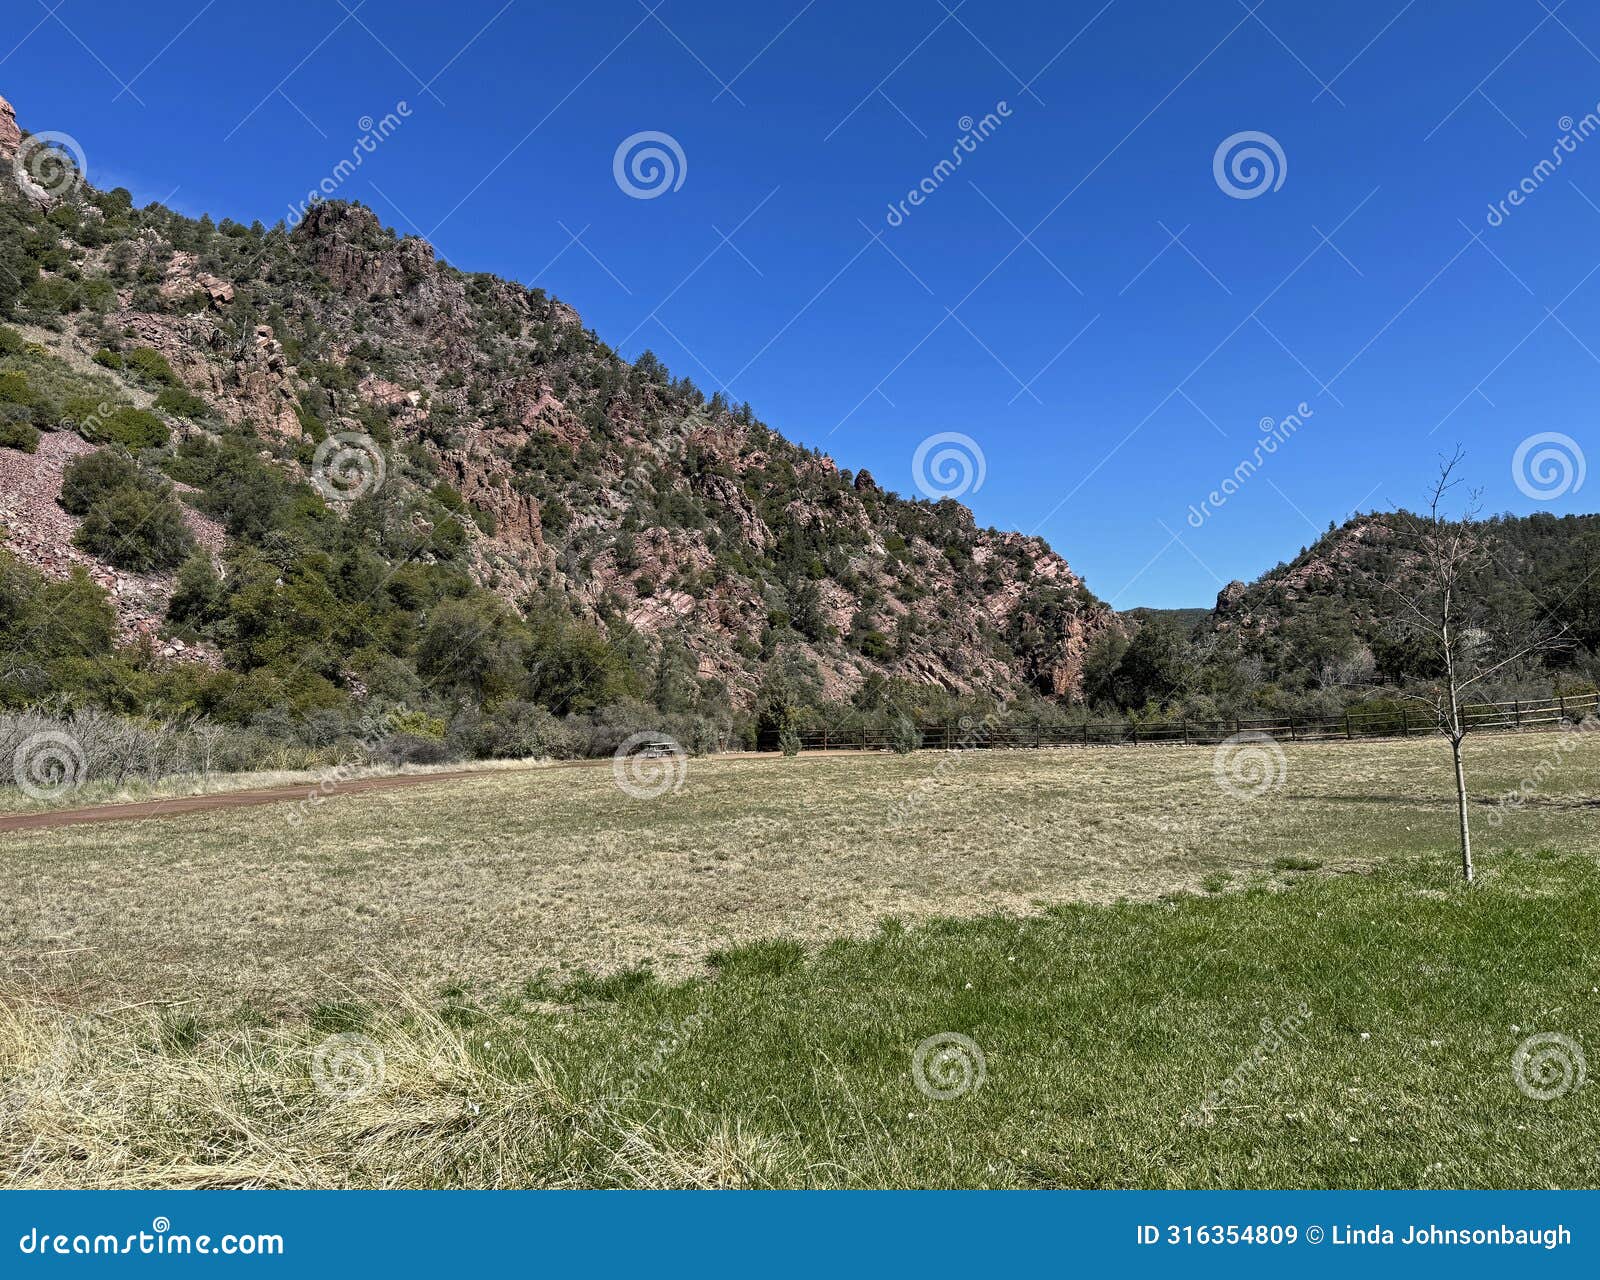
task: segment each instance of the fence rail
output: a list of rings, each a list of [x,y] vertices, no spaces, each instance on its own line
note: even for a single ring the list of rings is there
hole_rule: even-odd
[[[1331,719],[1268,718],[1209,721],[1186,719],[1156,723],[1088,722],[1076,726],[1051,728],[986,723],[977,719],[918,725],[923,750],[1014,749],[1157,744],[1214,745],[1241,733],[1262,733],[1279,740],[1308,742],[1418,736],[1438,732],[1439,721],[1426,707],[1352,711]],[[1600,712],[1600,694],[1593,693],[1545,699],[1472,704],[1462,708],[1464,719],[1473,732],[1552,730]],[[797,732],[801,750],[892,750],[892,735],[887,729],[823,728]],[[758,741],[759,751],[779,750],[777,734],[764,733]]]

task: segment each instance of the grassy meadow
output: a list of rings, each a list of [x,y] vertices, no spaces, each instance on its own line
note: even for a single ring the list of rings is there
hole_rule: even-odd
[[[1599,740],[1480,737],[1468,747],[1476,794],[1486,799],[1536,777],[1537,791],[1514,811],[1478,804],[1479,885],[1455,881],[1448,753],[1429,740],[1288,747],[1282,785],[1249,799],[1218,786],[1209,751],[1182,748],[691,761],[682,790],[647,800],[619,793],[608,767],[522,772],[330,801],[289,822],[286,805],[6,835],[12,892],[0,913],[10,995],[0,1010],[0,1161],[21,1186],[1546,1186],[1590,1183],[1600,1098],[1574,1053],[1600,1051]],[[1516,1068],[1519,1045],[1540,1032],[1567,1039]]]

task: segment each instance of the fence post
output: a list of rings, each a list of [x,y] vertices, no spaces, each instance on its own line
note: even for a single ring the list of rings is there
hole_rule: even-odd
[[[1089,724],[1086,719],[1082,726],[1083,730],[1083,744],[1086,748],[1089,744]]]
[[[1402,730],[1403,736],[1409,736],[1409,717],[1407,708],[1402,707]]]
[[[1522,719],[1520,705],[1520,700],[1514,700],[1514,713],[1516,726],[1520,728],[1522,724]]]
[[[822,750],[828,750],[828,728],[825,724],[822,731]]]
[[[1188,725],[1186,716],[1184,717],[1182,723],[1184,745],[1190,745]]]
[[[1291,740],[1293,742],[1296,738],[1296,727],[1292,714],[1289,718],[1289,724]]]
[[[1564,695],[1558,696],[1559,710],[1559,714],[1560,720],[1564,722],[1566,718],[1565,704]]]
[[[1351,718],[1349,712],[1347,711],[1344,718],[1345,723],[1347,741],[1353,737],[1351,726]]]

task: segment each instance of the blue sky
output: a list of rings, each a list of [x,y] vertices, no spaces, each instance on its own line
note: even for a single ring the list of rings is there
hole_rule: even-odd
[[[1460,443],[1491,511],[1589,511],[1600,478],[1517,485],[1512,459],[1529,436],[1559,432],[1568,462],[1600,450],[1600,136],[1572,141],[1554,173],[1535,171],[1600,103],[1600,12],[1555,0],[1354,0],[1336,5],[1220,0],[1037,3],[666,0],[652,11],[636,0],[281,1],[267,10],[228,3],[16,0],[0,49],[0,87],[27,128],[71,133],[95,181],[192,212],[275,222],[353,150],[368,119],[410,112],[337,193],[369,204],[399,231],[427,234],[450,262],[548,288],[630,359],[647,347],[709,392],[721,385],[790,437],[911,494],[917,444],[936,432],[968,435],[984,455],[983,486],[962,495],[983,522],[1043,535],[1116,606],[1208,604],[1223,581],[1256,576],[1353,510],[1416,502],[1440,454]],[[670,135],[684,155],[681,184],[645,200],[624,193],[612,170],[619,144],[645,130]],[[1219,145],[1240,132],[1268,134],[1282,154],[1281,182],[1230,196],[1213,172]],[[1205,500],[1257,447],[1262,419],[1280,420],[1304,403],[1312,413],[1219,508]],[[985,114],[999,123],[905,215],[887,216]],[[1525,180],[1531,189],[1492,220],[1489,209]]]

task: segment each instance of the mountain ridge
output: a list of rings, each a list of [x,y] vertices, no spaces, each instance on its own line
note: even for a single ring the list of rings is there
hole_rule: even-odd
[[[172,459],[199,441],[247,440],[293,483],[314,483],[319,449],[349,436],[383,474],[380,490],[333,506],[347,517],[370,499],[452,545],[421,554],[463,566],[471,580],[526,615],[529,598],[556,595],[584,622],[612,634],[628,630],[653,654],[668,640],[689,650],[696,679],[717,683],[734,706],[750,706],[778,649],[812,667],[823,698],[845,702],[871,683],[898,680],[1003,701],[1031,694],[1070,701],[1081,694],[1083,657],[1098,635],[1128,627],[1041,538],[978,527],[965,506],[906,499],[785,439],[753,414],[668,373],[648,351],[630,365],[587,329],[570,305],[508,280],[451,268],[420,238],[397,236],[361,204],[318,201],[292,229],[185,218],[155,204],[136,211],[125,191],[99,192],[55,167],[42,190],[18,159],[25,136],[0,98],[0,157],[19,170],[10,207],[37,245],[4,309],[68,365],[93,361],[116,397],[161,418],[163,441],[145,457],[178,482],[188,473]],[[161,411],[141,370],[158,358],[173,381],[160,389],[189,414]],[[190,634],[189,646],[212,644],[233,662],[227,639]],[[239,523],[213,510],[237,544]]]

